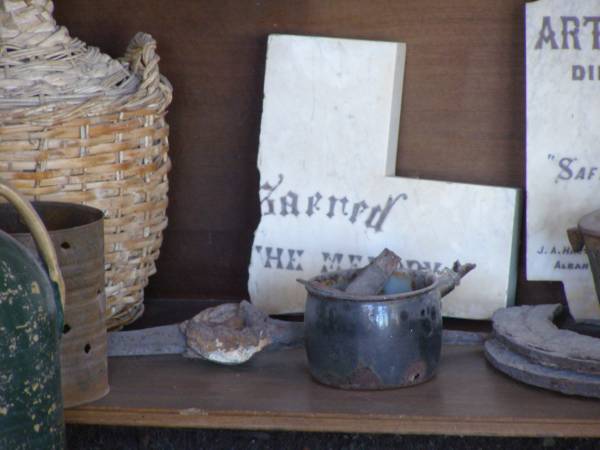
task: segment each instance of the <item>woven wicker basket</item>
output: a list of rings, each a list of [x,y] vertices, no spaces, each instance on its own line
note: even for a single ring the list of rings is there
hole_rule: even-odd
[[[170,168],[168,153],[168,126],[165,121],[166,109],[172,100],[172,88],[166,79],[160,76],[155,41],[147,34],[138,33],[131,42],[123,59],[118,62],[68,35],[66,30],[57,26],[52,17],[53,5],[50,0],[0,0],[0,136],[0,178],[8,181],[31,199],[80,203],[99,208],[105,212],[105,237],[107,325],[110,330],[134,321],[143,311],[143,290],[153,272],[167,222],[166,214],[168,185],[167,174]]]

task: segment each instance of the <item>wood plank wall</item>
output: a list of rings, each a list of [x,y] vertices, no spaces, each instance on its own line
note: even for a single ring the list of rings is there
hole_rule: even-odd
[[[147,297],[245,297],[251,242],[259,217],[257,156],[267,35],[271,33],[288,33],[400,41],[408,43],[407,63],[398,154],[397,175],[524,188],[524,0],[164,0],[55,0],[57,19],[75,35],[115,56],[121,55],[134,32],[141,30],[151,33],[158,40],[162,71],[174,85],[175,97],[169,116],[173,164],[169,212],[170,220],[158,269],[147,291]],[[521,270],[517,299],[521,304],[564,300],[560,283],[527,283]]]

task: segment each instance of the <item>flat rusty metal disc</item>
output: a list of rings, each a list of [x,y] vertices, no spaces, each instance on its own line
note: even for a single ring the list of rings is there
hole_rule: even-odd
[[[562,306],[558,304],[512,307],[499,310],[492,317],[493,322],[494,338],[512,351],[521,355],[534,362],[549,367],[574,371],[581,373],[600,374],[600,339],[576,333],[572,331],[560,329],[552,321],[562,312]]]
[[[600,398],[600,376],[547,367],[533,362],[521,355],[512,351],[496,339],[490,339],[484,344],[485,355],[488,361],[497,369],[514,379],[527,384],[559,392],[563,394]]]

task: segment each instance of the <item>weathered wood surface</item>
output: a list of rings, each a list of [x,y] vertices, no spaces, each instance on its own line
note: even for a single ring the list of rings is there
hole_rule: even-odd
[[[512,351],[496,339],[491,339],[485,342],[485,353],[488,360],[494,367],[521,382],[571,395],[600,398],[600,375],[587,374],[544,366],[528,359],[521,355]]]
[[[546,366],[586,373],[600,374],[600,339],[579,334],[572,331],[559,329],[552,321],[563,311],[560,304],[550,304],[549,305],[525,306],[503,309],[496,312],[493,316],[493,326],[495,338],[504,344],[512,351],[520,354],[531,360]]]
[[[467,435],[600,437],[600,401],[565,396],[528,386],[503,375],[486,362],[480,346],[444,346],[438,375],[431,381],[415,387],[379,392],[347,392],[323,386],[311,381],[303,349],[278,352],[264,352],[242,366],[219,366],[205,361],[184,359],[176,356],[110,358],[109,362],[111,393],[99,402],[66,411],[66,422],[87,424],[285,430]]]

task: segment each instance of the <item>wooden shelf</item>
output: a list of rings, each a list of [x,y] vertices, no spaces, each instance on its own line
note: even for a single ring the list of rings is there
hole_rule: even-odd
[[[432,381],[416,387],[387,391],[372,392],[342,391],[322,386],[312,381],[308,373],[304,353],[302,349],[260,354],[248,364],[240,367],[224,367],[174,356],[110,358],[111,394],[95,403],[66,411],[66,422],[73,424],[280,430],[424,434],[515,436],[600,437],[600,401],[569,397],[520,384],[497,372],[487,364],[479,347],[450,346],[445,349],[438,375]]]

